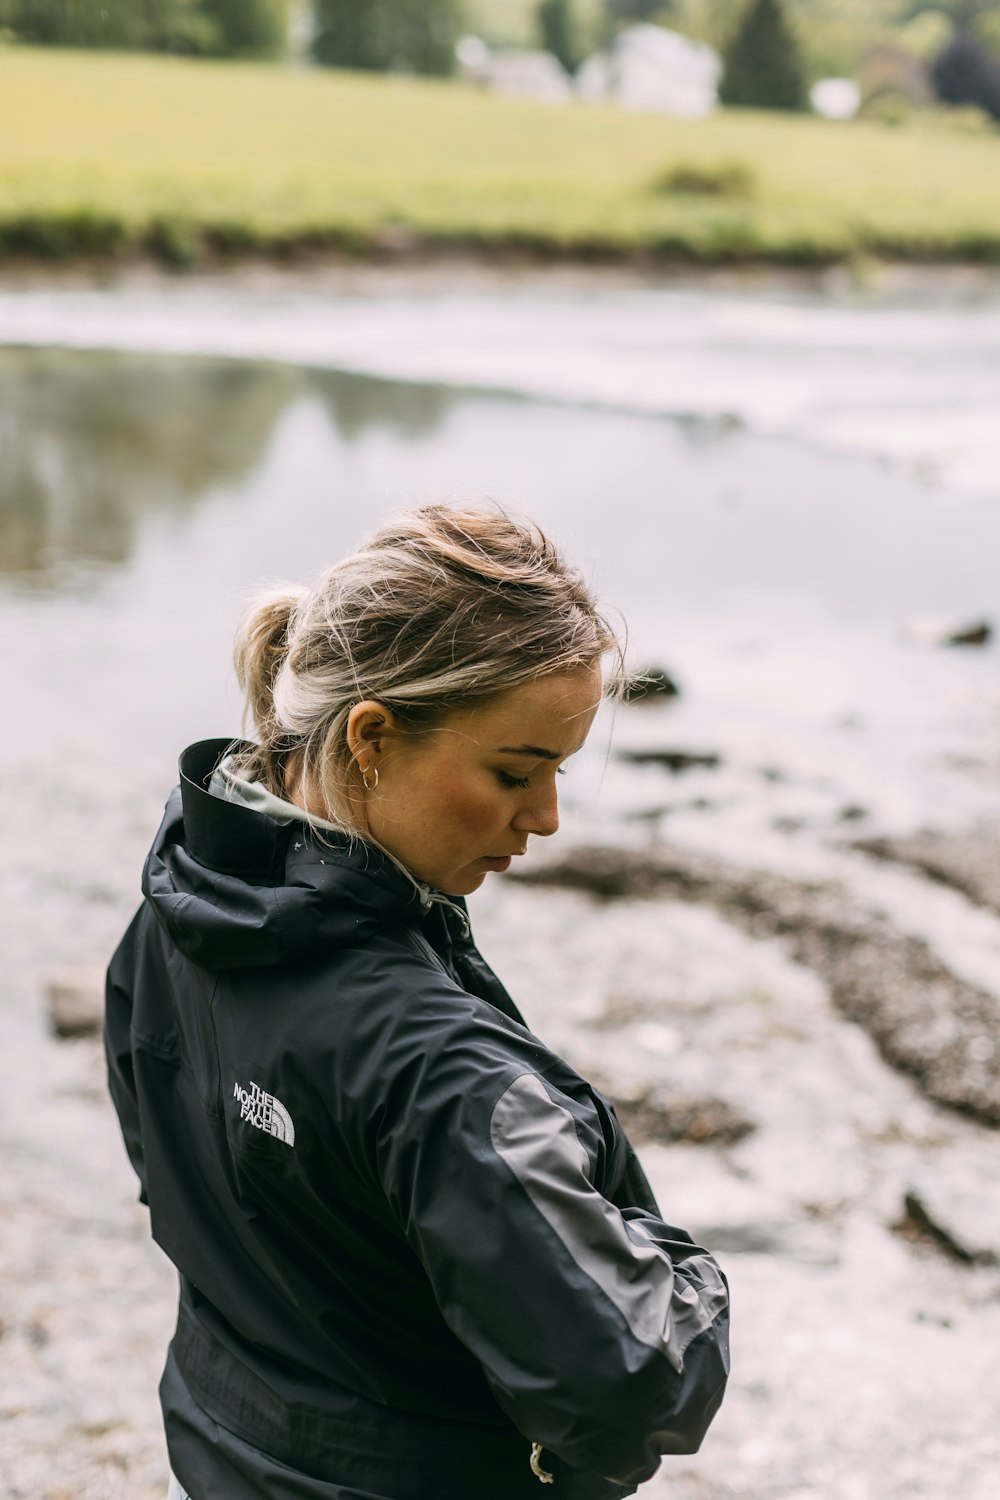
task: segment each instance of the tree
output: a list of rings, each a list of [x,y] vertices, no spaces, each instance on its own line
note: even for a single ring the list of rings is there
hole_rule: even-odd
[[[1000,64],[969,33],[959,32],[934,61],[931,68],[931,81],[937,95],[942,102],[953,105],[975,105],[987,112],[1000,123]]]
[[[285,0],[201,0],[201,10],[205,18],[216,27],[219,40],[219,51],[226,56],[264,57],[277,55],[285,49],[287,34],[287,8]]]
[[[145,31],[140,45],[151,50],[199,55],[219,55],[225,51],[224,39],[217,21],[205,13],[201,0],[144,0]]]
[[[16,0],[10,8],[12,29],[20,40],[41,45],[93,48],[130,48],[141,44],[144,19],[133,0]]]
[[[311,49],[317,62],[325,65],[355,68],[379,69],[382,65],[374,17],[379,0],[356,0],[352,3],[346,3],[342,0],[315,0],[314,9],[315,30]]]
[[[580,61],[580,52],[578,47],[571,0],[539,0],[536,12],[536,22],[543,48],[557,58],[567,73],[574,73]]]
[[[271,55],[283,49],[286,30],[286,0],[47,0],[6,0],[5,20],[19,40],[40,45],[117,49],[128,48],[228,55]]]
[[[940,12],[947,16],[958,31],[963,32],[972,30],[979,21],[1000,10],[1000,0],[910,0],[909,4],[903,8],[902,16],[905,20],[930,10]]]
[[[609,24],[613,27],[658,20],[675,7],[671,0],[604,0],[604,6]]]
[[[1000,52],[1000,0],[911,0],[907,14],[914,17],[935,18],[951,26],[955,38],[965,34],[982,44],[988,52]]]
[[[724,74],[719,93],[721,102],[725,104],[771,109],[800,110],[808,105],[805,68],[797,39],[788,22],[779,0],[751,0],[724,54]]]
[[[326,65],[382,71],[399,71],[446,76],[454,70],[454,46],[460,34],[462,20],[460,0],[315,0],[316,33],[312,51],[317,61]]]

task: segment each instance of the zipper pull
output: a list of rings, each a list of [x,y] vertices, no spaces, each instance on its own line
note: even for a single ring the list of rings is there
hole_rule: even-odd
[[[554,1475],[541,1467],[540,1459],[543,1448],[542,1443],[534,1442],[531,1449],[530,1464],[531,1471],[542,1484],[554,1484]]]

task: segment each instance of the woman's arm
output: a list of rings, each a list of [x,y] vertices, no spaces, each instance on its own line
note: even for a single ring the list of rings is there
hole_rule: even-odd
[[[630,1175],[622,1166],[630,1151],[613,1117],[578,1075],[535,1043],[525,1049],[493,1027],[473,1036],[453,1035],[439,1052],[423,1058],[405,1108],[380,1135],[382,1183],[431,1282],[444,1318],[479,1361],[500,1405],[527,1439],[541,1443],[570,1464],[633,1485],[653,1475],[663,1454],[695,1451],[721,1401],[729,1367],[727,1286],[712,1257],[659,1218],[647,1191],[635,1205],[617,1206]]]

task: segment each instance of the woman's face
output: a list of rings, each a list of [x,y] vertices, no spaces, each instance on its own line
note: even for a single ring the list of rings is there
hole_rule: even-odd
[[[551,675],[504,692],[482,705],[456,712],[425,734],[407,735],[382,705],[358,705],[380,710],[382,726],[374,718],[367,723],[357,760],[365,771],[379,770],[377,789],[364,793],[368,826],[373,837],[422,881],[449,895],[465,895],[479,887],[489,872],[506,870],[512,858],[525,852],[530,834],[550,835],[558,828],[556,777],[563,761],[583,746],[601,699],[601,673],[597,665]]]

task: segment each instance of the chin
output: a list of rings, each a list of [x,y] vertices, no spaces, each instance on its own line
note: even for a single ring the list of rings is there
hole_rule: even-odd
[[[466,876],[456,875],[446,885],[441,887],[444,894],[452,896],[466,896],[479,888],[484,882],[488,872],[476,872]]]

